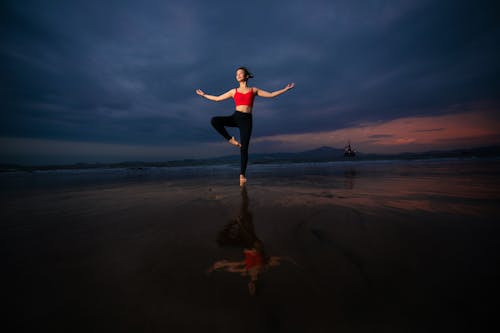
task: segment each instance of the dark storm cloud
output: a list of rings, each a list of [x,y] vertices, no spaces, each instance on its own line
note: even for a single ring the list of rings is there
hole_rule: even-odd
[[[184,126],[183,119],[176,114],[182,110],[179,105],[186,102],[187,97],[182,68],[191,63],[198,51],[185,48],[184,34],[189,34],[190,24],[181,21],[189,10],[173,6],[163,6],[147,10],[118,2],[113,6],[100,6],[83,3],[52,2],[48,5],[35,2],[30,4],[26,3],[6,11],[8,34],[2,47],[3,77],[8,79],[7,114],[3,115],[2,135],[33,136],[95,140],[153,141],[160,135],[153,130],[167,128],[166,135],[177,136],[177,129]],[[152,130],[150,139],[142,135],[148,128]],[[161,121],[165,126],[157,125]],[[187,41],[194,39],[188,36]]]
[[[211,115],[232,113],[232,102],[213,103],[197,97],[193,91],[199,87],[212,94],[221,94],[235,86],[234,69],[241,65],[248,65],[256,75],[251,84],[269,91],[280,89],[288,82],[296,82],[296,89],[273,100],[257,99],[255,106],[255,136],[334,130],[370,121],[383,121],[405,116],[430,115],[464,109],[475,103],[498,106],[500,30],[493,1],[451,1],[375,1],[354,3],[350,1],[257,1],[247,2],[225,1],[106,1],[10,1],[2,3],[0,64],[2,104],[0,129],[2,137],[24,137],[116,143],[169,144],[180,142],[206,142],[218,140],[209,125]]]

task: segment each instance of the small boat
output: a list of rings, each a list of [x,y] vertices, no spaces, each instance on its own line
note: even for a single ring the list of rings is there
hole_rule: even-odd
[[[344,157],[355,157],[356,155],[356,153],[352,148],[350,144],[350,142],[348,142],[348,144],[344,149]]]

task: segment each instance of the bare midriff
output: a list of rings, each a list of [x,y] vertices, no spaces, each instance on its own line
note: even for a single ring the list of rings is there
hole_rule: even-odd
[[[252,112],[252,108],[251,106],[243,105],[238,105],[237,107],[236,105],[236,110],[240,112],[246,113],[250,113]]]

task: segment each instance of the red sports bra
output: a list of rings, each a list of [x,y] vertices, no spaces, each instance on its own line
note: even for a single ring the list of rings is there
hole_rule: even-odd
[[[254,250],[246,250],[244,251],[245,257],[245,265],[247,270],[253,267],[258,266],[258,267],[263,266],[264,262],[264,260],[261,252]]]
[[[253,107],[253,103],[254,99],[255,96],[253,92],[253,88],[252,88],[246,93],[239,93],[236,87],[234,97],[235,104],[236,106],[243,105]]]

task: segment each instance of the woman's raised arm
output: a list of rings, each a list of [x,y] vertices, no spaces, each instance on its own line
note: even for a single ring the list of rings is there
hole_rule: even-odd
[[[228,99],[233,97],[233,89],[232,89],[225,93],[221,95],[217,96],[205,94],[201,89],[197,89],[196,92],[199,95],[207,99],[218,102],[221,101]]]
[[[210,273],[215,270],[223,269],[229,272],[237,272],[239,273],[247,271],[244,267],[245,263],[244,261],[231,262],[226,260],[222,260],[214,263],[207,271],[207,273]]]
[[[283,89],[272,92],[268,92],[257,88],[257,95],[261,97],[270,98],[272,98],[282,94],[291,89],[294,88],[295,84],[294,83],[290,83],[284,88]]]

